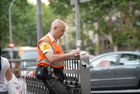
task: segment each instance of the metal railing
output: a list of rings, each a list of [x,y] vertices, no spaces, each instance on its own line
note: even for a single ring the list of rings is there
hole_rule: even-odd
[[[26,77],[27,89],[28,94],[49,94],[49,92],[48,88],[46,88],[44,84],[43,85],[42,81],[39,80],[35,77]]]
[[[64,80],[64,84],[67,90],[72,94],[90,94],[90,90],[89,73],[89,69],[86,65],[87,61],[88,63],[88,58],[86,57],[80,57],[82,58],[74,59],[70,59],[65,61],[64,73],[66,74],[67,78],[68,79]],[[23,66],[19,68],[13,68],[13,67],[12,65],[13,71],[20,71],[20,77],[25,78],[24,80],[25,80],[27,88],[27,92],[25,94],[28,92],[28,94],[49,94],[48,91],[48,89],[44,86],[42,82],[38,80],[35,76],[29,75],[29,73],[35,71],[35,67],[33,68],[32,68],[28,66]],[[12,59],[10,60],[9,60],[11,64],[13,63],[22,65],[22,63],[38,62],[37,61],[36,59]],[[35,64],[36,66],[36,63]]]

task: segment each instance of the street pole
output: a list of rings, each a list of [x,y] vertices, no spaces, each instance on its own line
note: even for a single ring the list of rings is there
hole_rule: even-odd
[[[12,17],[11,9],[13,4],[15,0],[11,0],[13,1],[10,3],[8,14],[9,14],[9,37],[10,43],[13,43],[12,34],[12,19],[11,15]],[[13,52],[11,48],[10,53],[10,58],[13,59]]]
[[[79,0],[72,0],[70,1],[72,6],[73,4],[75,7],[75,13],[76,23],[75,21],[76,25],[76,49],[81,50],[81,42],[80,29],[80,11],[79,4]]]
[[[76,25],[76,48],[79,50],[81,50],[81,41],[80,30],[81,32],[80,27],[80,11],[79,4],[79,0],[75,0],[75,11]]]
[[[38,42],[41,37],[42,35],[42,19],[41,6],[41,0],[37,0],[37,40]]]
[[[82,43],[81,38],[80,31],[81,33],[80,24],[80,10],[79,3],[83,3],[91,1],[92,0],[70,0],[72,6],[73,4],[75,7],[75,13],[76,23],[75,21],[76,25],[76,49],[81,50],[81,41]]]
[[[11,13],[12,15],[11,10],[13,3],[15,0],[11,0],[13,1],[10,3],[8,14],[9,14],[9,39],[11,44],[13,42],[12,35],[12,19],[11,15],[12,17]]]
[[[99,29],[99,24],[98,19],[96,23],[95,21],[95,25],[96,35],[95,39],[96,37],[96,52],[95,52],[97,56],[99,53],[99,33],[98,35],[99,31],[98,33]]]

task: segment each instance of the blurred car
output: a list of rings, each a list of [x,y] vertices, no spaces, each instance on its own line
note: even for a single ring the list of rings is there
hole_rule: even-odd
[[[90,73],[91,89],[94,90],[102,90],[121,89],[125,89],[140,88],[140,53],[138,52],[130,52],[124,51],[126,52],[121,51],[119,52],[112,52],[103,54],[93,58],[90,62]]]
[[[30,47],[26,46],[28,47],[20,47],[18,53],[21,59],[31,59],[36,61],[37,59],[37,48],[35,47]],[[33,72],[34,72],[37,62],[29,62],[25,61],[21,63],[20,68],[23,68],[23,70],[21,70],[21,77],[23,77],[31,75],[31,77]]]
[[[12,58],[16,59],[19,59],[18,52],[18,48],[14,47],[15,48],[6,48],[2,49],[2,56],[8,59],[14,59]]]
[[[16,47],[12,48],[6,48],[2,49],[2,56],[8,59],[20,59],[19,55],[18,54],[18,48]],[[20,64],[17,60],[17,62],[13,63],[10,62],[11,66],[13,69],[13,71],[16,77],[20,77],[20,70],[19,66],[20,68]]]
[[[36,63],[37,57],[37,48],[35,47],[26,46],[22,46],[22,47],[6,48],[2,49],[2,56],[7,58],[10,59],[31,59],[35,61],[36,62],[28,62],[26,61],[22,62],[18,62],[20,61],[13,63],[11,63],[11,67],[13,68],[14,74],[18,77],[22,77],[28,75],[29,75],[34,72],[37,62]]]

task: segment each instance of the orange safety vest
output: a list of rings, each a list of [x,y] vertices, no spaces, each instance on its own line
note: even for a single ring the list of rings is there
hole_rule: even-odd
[[[54,68],[64,68],[64,63],[62,62],[49,62],[47,58],[44,53],[40,50],[39,44],[44,41],[45,42],[49,43],[53,49],[55,55],[56,54],[63,54],[63,52],[62,48],[60,44],[57,45],[53,40],[52,42],[48,35],[46,35],[40,39],[37,46],[39,46],[36,48],[38,48],[37,52],[38,50],[38,58],[39,64],[38,62],[37,66],[50,66]]]

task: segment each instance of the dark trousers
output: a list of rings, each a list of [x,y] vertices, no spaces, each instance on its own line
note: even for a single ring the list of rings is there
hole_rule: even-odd
[[[50,86],[51,90],[49,88],[50,94],[69,94],[67,90],[65,89],[63,85],[59,80],[55,78],[52,78],[48,80],[48,85]]]
[[[0,94],[8,94],[8,91],[4,91],[6,92],[0,92]]]
[[[64,78],[65,80],[65,75],[63,73],[63,68],[61,69],[53,69],[53,73],[55,74],[55,77],[50,78],[44,81],[43,79],[43,81],[44,85],[49,89],[50,93],[51,94],[69,94],[67,90],[64,88],[63,83]]]

